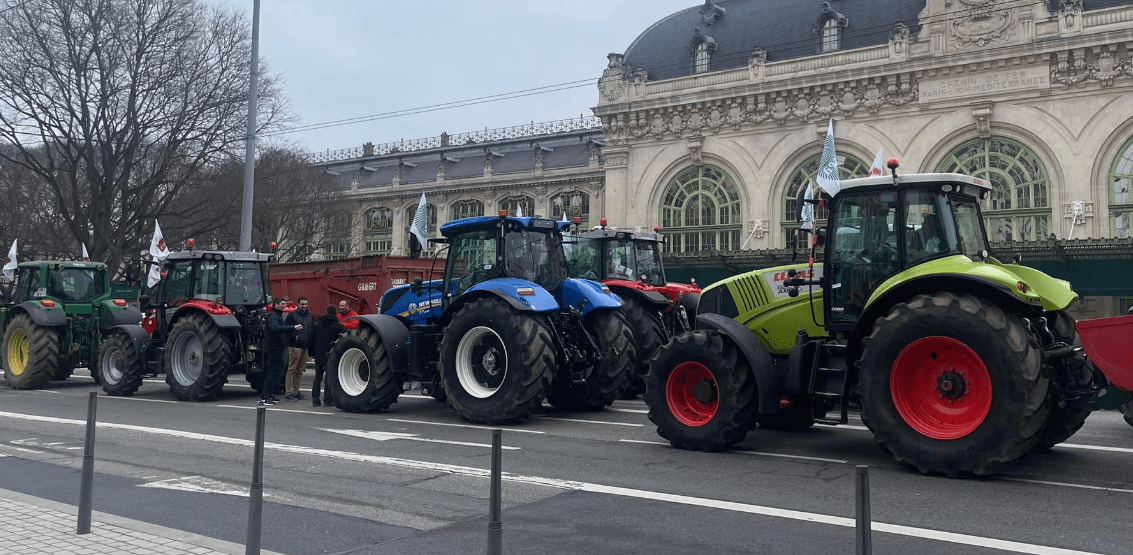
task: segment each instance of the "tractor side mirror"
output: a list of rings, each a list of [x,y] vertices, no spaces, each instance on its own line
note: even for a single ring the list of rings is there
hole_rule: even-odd
[[[140,270],[138,262],[131,262],[126,265],[125,270],[125,281],[128,283],[134,283],[138,281],[140,277]]]
[[[817,246],[824,246],[827,233],[827,227],[819,227],[816,231],[816,237],[817,241],[816,242]]]
[[[422,288],[422,278],[418,277],[415,277],[410,285],[410,289],[413,294],[419,294]]]
[[[140,310],[145,311],[151,308],[151,296],[147,294],[143,294],[139,296],[139,304]]]

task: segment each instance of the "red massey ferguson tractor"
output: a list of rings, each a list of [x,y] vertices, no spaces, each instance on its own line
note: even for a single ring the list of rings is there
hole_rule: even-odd
[[[687,315],[695,313],[701,290],[696,284],[667,283],[661,259],[661,246],[664,240],[658,227],[652,233],[606,226],[606,218],[601,218],[601,225],[566,239],[568,262],[572,277],[601,281],[622,299],[624,312],[633,329],[638,356],[623,397],[630,398],[644,392],[644,376],[648,370],[649,357],[672,337],[691,329]]]
[[[271,300],[268,267],[274,255],[242,252],[192,250],[171,253],[162,265],[163,278],[157,285],[149,302],[149,311],[142,324],[128,326],[129,341],[105,342],[99,355],[103,370],[103,387],[107,394],[117,396],[132,395],[141,387],[143,377],[164,373],[172,394],[182,401],[206,401],[218,398],[230,373],[242,373],[255,390],[262,391],[265,371],[262,347],[267,303]]]

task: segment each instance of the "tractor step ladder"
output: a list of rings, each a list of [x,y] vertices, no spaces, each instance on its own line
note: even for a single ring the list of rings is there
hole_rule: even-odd
[[[850,386],[846,361],[846,345],[838,343],[823,343],[818,355],[818,360],[815,366],[811,382],[811,388],[814,396],[822,400],[835,401],[841,408],[837,418],[815,418],[816,422],[826,424],[844,424],[848,422],[847,402]]]

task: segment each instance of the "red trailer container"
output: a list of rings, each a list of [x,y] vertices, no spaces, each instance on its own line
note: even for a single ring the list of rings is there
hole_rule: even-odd
[[[376,314],[380,296],[391,287],[408,284],[418,277],[426,281],[430,279],[430,269],[433,273],[432,279],[443,278],[444,260],[437,260],[435,267],[432,258],[414,258],[391,256],[364,256],[343,259],[311,262],[271,264],[270,277],[272,293],[274,297],[288,297],[294,301],[302,295],[310,300],[310,310],[320,315],[327,304],[336,304],[345,298],[359,314]]]

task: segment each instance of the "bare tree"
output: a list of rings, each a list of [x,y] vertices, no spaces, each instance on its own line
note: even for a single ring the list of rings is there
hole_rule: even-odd
[[[103,260],[113,268],[148,245],[154,219],[160,219],[167,236],[178,233],[173,220],[201,229],[220,229],[227,225],[227,215],[217,207],[240,203],[241,188],[210,195],[192,194],[208,188],[215,168],[241,153],[246,135],[248,72],[250,61],[250,22],[241,14],[221,8],[209,8],[197,0],[0,0],[0,43],[5,45],[0,60],[0,143],[6,142],[13,150],[0,149],[0,164],[20,166],[38,178],[50,201],[49,217],[69,235],[73,244],[85,242],[93,258]],[[278,82],[261,63],[259,99],[261,130],[277,127],[290,118]]]

